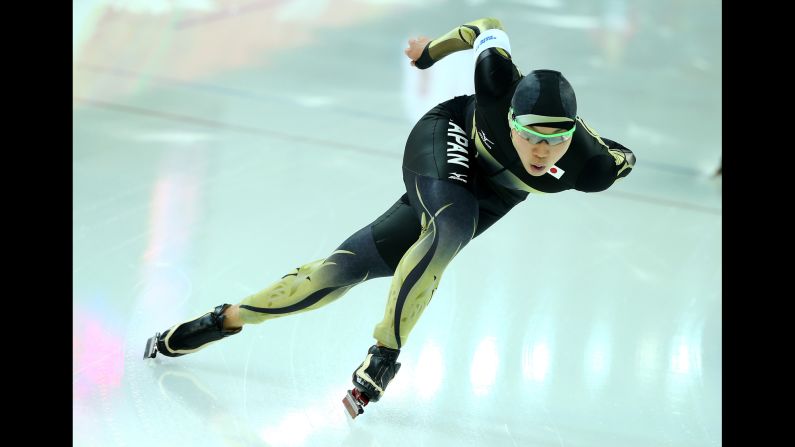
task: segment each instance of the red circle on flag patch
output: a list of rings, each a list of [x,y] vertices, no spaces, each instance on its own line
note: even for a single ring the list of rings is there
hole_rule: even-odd
[[[550,170],[551,173],[557,173],[557,168],[553,167]]]

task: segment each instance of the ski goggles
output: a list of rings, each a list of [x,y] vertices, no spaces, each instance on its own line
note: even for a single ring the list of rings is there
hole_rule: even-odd
[[[523,126],[513,117],[511,120],[512,127],[516,130],[520,137],[534,144],[539,144],[544,141],[545,141],[551,146],[563,143],[571,138],[576,128],[576,125],[571,129],[564,132],[551,134],[543,134],[532,130]]]

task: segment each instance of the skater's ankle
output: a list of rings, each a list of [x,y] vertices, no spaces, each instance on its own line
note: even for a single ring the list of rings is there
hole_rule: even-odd
[[[244,323],[239,315],[239,305],[234,305],[227,308],[224,313],[225,319],[224,317],[223,326],[224,330],[233,330],[242,327]]]

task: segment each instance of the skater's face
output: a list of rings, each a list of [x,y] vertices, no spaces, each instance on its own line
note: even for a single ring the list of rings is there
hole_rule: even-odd
[[[544,140],[534,143],[524,138],[511,126],[511,138],[514,146],[522,162],[523,166],[530,175],[535,176],[542,176],[556,163],[564,156],[571,143],[571,138],[556,144],[550,145],[548,141]],[[559,134],[567,131],[564,129],[540,126],[526,126],[530,129],[538,133],[548,135]]]

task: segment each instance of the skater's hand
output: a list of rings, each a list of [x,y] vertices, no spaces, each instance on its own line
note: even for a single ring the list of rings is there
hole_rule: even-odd
[[[411,59],[410,64],[416,67],[415,62],[421,55],[426,45],[430,42],[429,38],[422,36],[415,39],[409,39],[408,44],[409,46],[403,52]]]

